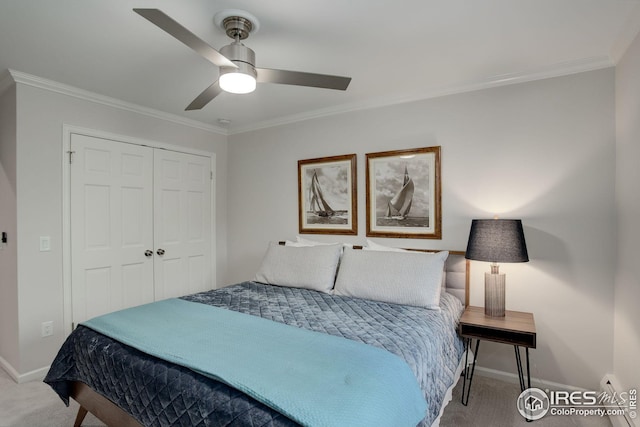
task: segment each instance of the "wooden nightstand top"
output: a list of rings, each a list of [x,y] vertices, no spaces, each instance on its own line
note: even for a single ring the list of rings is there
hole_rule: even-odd
[[[462,337],[469,338],[474,338],[534,348],[536,347],[536,329],[533,314],[524,312],[512,311],[506,311],[504,317],[493,317],[484,315],[484,307],[480,307],[468,306],[459,321],[459,332]]]

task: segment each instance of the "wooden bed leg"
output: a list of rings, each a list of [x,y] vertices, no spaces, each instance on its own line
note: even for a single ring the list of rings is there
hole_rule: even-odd
[[[70,396],[80,405],[74,427],[80,427],[88,411],[108,426],[129,427],[144,427],[140,423],[131,416],[108,399],[98,393],[82,382],[76,381],[72,381]]]
[[[74,427],[81,427],[81,425],[85,417],[88,412],[89,411],[82,406],[80,406],[78,410],[78,411],[74,425]]]

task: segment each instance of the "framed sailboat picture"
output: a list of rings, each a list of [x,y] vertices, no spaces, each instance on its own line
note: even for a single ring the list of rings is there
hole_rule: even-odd
[[[392,151],[366,154],[366,174],[367,236],[380,237],[442,239],[441,211],[440,146]]]
[[[357,235],[357,213],[356,202],[357,198],[356,183],[356,154],[345,155],[313,159],[298,160],[299,233]]]

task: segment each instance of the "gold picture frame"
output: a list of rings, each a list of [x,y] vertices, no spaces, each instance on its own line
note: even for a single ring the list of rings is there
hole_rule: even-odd
[[[356,154],[343,155],[303,160],[298,160],[298,194],[299,216],[299,233],[357,235],[357,193]]]
[[[367,237],[375,237],[442,239],[442,233],[440,156],[441,146],[391,151],[366,154],[366,183]]]

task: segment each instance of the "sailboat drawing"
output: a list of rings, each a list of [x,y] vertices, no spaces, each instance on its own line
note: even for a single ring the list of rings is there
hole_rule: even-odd
[[[388,203],[385,218],[404,220],[408,215],[410,211],[412,203],[414,191],[414,185],[413,181],[409,175],[405,165],[404,178],[402,187],[399,191]]]
[[[309,189],[309,194],[310,210],[316,214],[321,217],[329,217],[335,215],[336,212],[331,207],[324,198],[322,190],[319,183],[316,169],[314,172]]]

